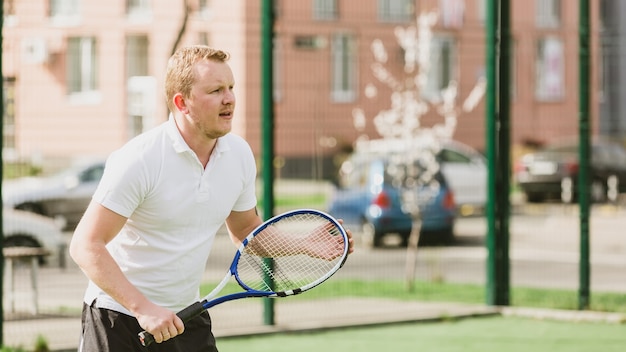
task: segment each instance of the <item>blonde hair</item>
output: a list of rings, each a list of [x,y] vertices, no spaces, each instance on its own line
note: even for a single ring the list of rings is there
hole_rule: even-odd
[[[168,108],[172,111],[176,110],[173,104],[173,96],[180,92],[186,98],[188,98],[192,87],[195,82],[195,77],[193,67],[196,62],[203,60],[210,60],[220,62],[225,62],[229,60],[230,55],[226,52],[203,45],[194,45],[178,49],[170,58],[168,62],[165,79],[165,91]]]

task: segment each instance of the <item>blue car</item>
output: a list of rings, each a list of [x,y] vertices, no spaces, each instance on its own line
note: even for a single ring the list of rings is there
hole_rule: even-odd
[[[385,156],[367,155],[354,155],[341,166],[339,184],[328,207],[329,214],[344,220],[345,225],[353,229],[356,239],[361,239],[366,245],[376,247],[383,245],[385,236],[392,234],[399,235],[402,247],[407,245],[413,224],[413,217],[407,207],[409,201],[402,201],[409,198],[395,184],[393,176],[389,174],[389,161]],[[411,202],[418,206],[421,223],[420,242],[424,240],[451,243],[454,238],[454,224],[457,212],[453,194],[442,173],[436,173],[431,183],[416,187],[411,191],[416,193]]]

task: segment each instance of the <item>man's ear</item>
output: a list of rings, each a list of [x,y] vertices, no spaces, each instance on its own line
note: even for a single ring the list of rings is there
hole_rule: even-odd
[[[189,113],[188,112],[185,99],[182,95],[182,94],[179,93],[173,96],[173,102],[176,108],[181,112],[185,114]]]

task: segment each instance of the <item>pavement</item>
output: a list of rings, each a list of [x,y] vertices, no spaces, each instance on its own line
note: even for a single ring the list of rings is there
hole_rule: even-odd
[[[452,302],[423,302],[403,301],[380,298],[366,298],[348,297],[308,300],[304,295],[274,300],[274,325],[264,324],[265,312],[262,300],[254,298],[229,302],[213,307],[210,311],[218,344],[220,338],[287,332],[310,331],[351,327],[357,327],[414,322],[424,322],[496,315],[513,315],[544,319],[548,318],[575,321],[588,321],[614,323],[626,323],[626,315],[617,313],[565,311],[464,304]],[[21,267],[17,276],[16,295],[17,299],[14,306],[5,305],[5,315],[3,323],[4,345],[32,350],[37,339],[43,337],[52,352],[77,352],[80,320],[81,297],[87,281],[78,268],[41,268],[39,275],[40,283],[39,312],[32,312],[28,267]]]
[[[285,298],[275,303],[275,323],[270,325],[263,324],[263,305],[259,299],[250,299],[222,304],[211,309],[215,335],[219,343],[220,338],[291,332],[305,332],[352,327],[359,327],[416,322],[428,322],[498,315],[511,316],[522,316],[537,319],[554,319],[580,322],[584,321],[620,324],[626,323],[626,315],[618,313],[607,313],[583,311],[548,310],[542,309],[502,307],[463,304],[448,302],[411,302],[383,299],[349,298],[318,300],[305,300],[294,298]],[[39,336],[43,336],[52,352],[77,352],[77,344],[80,327],[80,319],[77,315],[59,316],[43,315],[4,321],[4,337],[6,346],[26,348],[30,350]]]
[[[585,321],[626,324],[626,315],[619,313],[605,313],[586,311],[570,311],[550,310],[519,307],[499,307],[464,304],[453,302],[412,302],[378,298],[366,298],[348,297],[308,300],[304,295],[275,300],[274,325],[264,324],[264,307],[261,299],[247,299],[221,304],[211,309],[215,335],[218,339],[228,337],[301,331],[308,331],[412,322],[423,322],[497,315],[530,317],[536,319],[552,319],[574,321]],[[28,265],[16,267],[15,284],[15,305],[10,305],[5,291],[4,297],[3,341],[5,346],[20,347],[30,350],[41,335],[52,352],[76,352],[80,327],[80,312],[87,279],[71,260],[66,260],[66,267],[48,266],[40,268],[38,275],[39,294],[37,298],[40,311],[32,312],[32,292]],[[611,220],[617,217],[597,218],[594,224],[598,228],[595,240],[612,235],[620,240],[595,243],[593,249],[606,249],[601,255],[594,256],[594,260],[612,260],[607,264],[623,263],[623,237],[619,231],[624,226]],[[522,242],[515,245],[517,249],[528,247],[535,257],[549,240],[561,247],[566,246],[564,236],[544,236],[544,232],[537,230],[538,225],[534,222],[526,229],[518,223],[516,234],[523,233]],[[346,267],[338,274],[352,276],[351,266],[371,277],[378,275],[387,277],[391,274],[387,269],[379,273],[375,271],[377,260],[393,260],[388,256],[379,257],[370,252],[362,250],[362,254],[355,253]],[[211,254],[206,274],[207,282],[221,279],[224,274],[223,269],[232,257],[230,251],[222,250]],[[566,223],[552,216],[542,224],[547,232],[563,231]],[[433,266],[431,255],[426,249],[420,257],[423,262],[419,267],[425,270]],[[462,261],[453,268],[467,279],[468,273],[458,268],[468,266],[469,261]],[[459,252],[447,253],[434,248],[439,255],[461,256]],[[485,233],[481,226],[473,232],[466,227],[462,233]],[[483,247],[471,252],[481,258],[485,256]],[[536,275],[536,271],[532,271],[534,277],[544,277],[554,281],[554,275]],[[621,285],[624,281],[610,278],[611,285]],[[399,266],[404,267],[404,256],[393,256],[399,258]],[[624,286],[615,286],[617,292],[624,292]],[[454,277],[447,273],[444,279],[454,281]],[[232,246],[223,235],[224,246]],[[535,241],[533,236],[540,236],[542,241]],[[522,254],[512,251],[513,258]],[[219,268],[212,273],[210,268]],[[536,243],[540,243],[544,246],[539,248]],[[594,288],[601,287],[595,282]],[[5,278],[5,290],[8,286]]]
[[[265,312],[263,300],[255,298],[227,302],[210,309],[216,338],[299,331],[308,331],[349,327],[470,317],[499,314],[499,310],[494,307],[446,302],[412,302],[382,299],[348,297],[308,300],[303,292],[302,296],[274,299],[274,324],[269,325],[264,322]],[[13,302],[9,301],[10,294],[3,295],[4,316],[2,329],[4,345],[32,350],[40,337],[46,341],[52,352],[76,352],[80,330],[80,315],[83,294],[87,284],[87,278],[70,260],[65,268],[51,265],[38,268],[37,276],[38,295],[34,297],[29,265],[16,265]],[[222,271],[211,272],[207,270],[205,276],[214,278],[223,275]],[[32,302],[34,298],[38,301],[38,310],[34,311]]]
[[[463,318],[498,314],[498,309],[491,307],[467,305],[452,303],[433,303],[407,302],[379,299],[347,298],[310,301],[292,297],[283,299],[275,304],[275,324],[267,325],[263,323],[263,305],[261,300],[249,299],[222,304],[211,309],[215,335],[219,343],[219,338],[288,332],[307,331],[408,322],[427,321],[434,321],[442,319]],[[20,346],[30,350],[39,336],[44,337],[51,351],[60,352],[77,351],[78,337],[80,329],[80,318],[76,316],[50,316],[43,315],[35,317],[4,321],[4,338],[6,346],[16,347]]]

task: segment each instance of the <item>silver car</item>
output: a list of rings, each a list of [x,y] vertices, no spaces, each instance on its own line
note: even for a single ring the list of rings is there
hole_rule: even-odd
[[[68,230],[74,229],[87,207],[104,171],[104,160],[78,164],[59,173],[48,177],[26,177],[3,181],[3,203],[4,207],[27,211],[53,218],[58,222],[63,224],[63,229]]]
[[[477,151],[469,146],[460,142],[451,140],[444,143],[438,157],[440,164],[441,170],[454,193],[455,197],[455,201],[459,208],[461,215],[468,215],[476,212],[480,213],[485,207],[487,200],[487,176],[488,172],[487,163],[485,157]]]
[[[62,232],[58,223],[50,218],[24,211],[5,208],[3,210],[3,223],[4,247],[34,247],[46,249],[50,252],[50,262],[57,260],[63,264],[66,246]]]

